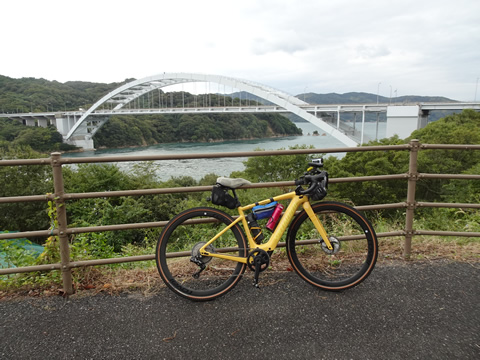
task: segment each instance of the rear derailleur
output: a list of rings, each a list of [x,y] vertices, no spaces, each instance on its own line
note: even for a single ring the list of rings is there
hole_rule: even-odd
[[[209,256],[205,256],[201,255],[200,250],[206,243],[207,242],[199,242],[192,249],[190,261],[196,264],[200,269],[193,274],[192,275],[193,278],[198,279],[200,275],[201,272],[206,269],[207,265],[205,265],[213,259]],[[215,251],[212,245],[208,245],[206,248],[207,251],[211,253]]]

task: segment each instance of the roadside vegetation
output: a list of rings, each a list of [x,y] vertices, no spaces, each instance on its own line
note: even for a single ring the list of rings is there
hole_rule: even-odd
[[[176,194],[77,200],[68,202],[67,209],[70,227],[78,227],[167,220],[184,209],[195,206],[212,205],[205,200],[209,193],[184,193]],[[157,163],[143,162],[124,172],[115,164],[85,164],[64,169],[65,192],[73,193],[203,185],[214,185],[217,176],[213,172],[199,180],[188,177],[176,177],[164,182],[157,179]],[[152,254],[161,228],[80,234],[71,237],[71,255],[73,260],[84,260],[147,254]],[[426,128],[416,131],[407,139],[392,138],[371,142],[367,146],[403,144],[414,138],[429,144],[480,144],[480,113],[469,109],[459,114],[449,116],[429,124]],[[325,168],[332,178],[403,173],[408,172],[408,151],[379,151],[348,153],[342,158],[331,156],[325,158]],[[153,261],[73,270],[77,289],[95,289],[100,290],[141,287],[158,280]],[[405,201],[407,186],[404,180],[330,184],[328,199],[341,201],[356,205],[395,203]],[[433,259],[444,258],[478,263],[480,259],[480,242],[479,238],[414,237],[412,259]],[[290,155],[279,157],[253,157],[245,161],[245,170],[230,175],[247,178],[253,182],[264,182],[289,180],[302,175],[311,155]],[[0,197],[52,193],[53,189],[49,168],[40,166],[0,167]],[[420,179],[417,184],[416,201],[480,203],[480,182],[476,180],[454,180]],[[416,210],[414,229],[480,232],[480,212],[476,209],[451,209],[430,208]],[[480,151],[422,150],[419,154],[419,172],[425,173],[480,174]],[[42,203],[0,204],[0,229],[12,231],[47,229],[55,225],[54,209]],[[0,251],[5,254],[5,261],[11,266],[24,266],[59,261],[57,240],[53,236],[47,239],[32,239],[46,247],[38,258],[22,250],[10,241],[0,240]],[[0,296],[7,291],[38,286],[48,292],[52,285],[57,289],[61,284],[60,272],[29,273],[0,277]],[[405,221],[404,210],[369,211],[367,215],[379,233],[403,229]],[[403,238],[380,239],[380,262],[402,259]],[[0,143],[1,159],[22,158],[38,158],[43,156],[24,145]],[[252,189],[238,192],[242,202],[246,203],[265,198],[290,189]]]

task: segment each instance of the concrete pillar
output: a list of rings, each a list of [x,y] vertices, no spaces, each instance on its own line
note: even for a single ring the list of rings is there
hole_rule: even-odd
[[[36,125],[36,120],[33,118],[28,118],[24,120],[26,121],[25,122],[26,126],[31,126],[35,127]]]
[[[429,111],[427,110],[420,110],[418,121],[418,124],[417,128],[419,129],[423,128],[428,124],[429,116]]]
[[[73,128],[74,124],[75,126],[76,121],[76,117],[74,116],[72,117],[68,117],[68,123],[69,129]]]
[[[340,127],[340,114],[341,106],[338,106],[337,109],[337,131]]]
[[[93,140],[90,135],[86,135],[82,138],[81,136],[69,140],[68,143],[79,147],[83,148],[83,150],[94,150],[94,144]]]
[[[362,112],[362,120],[361,133],[361,137],[360,144],[361,146],[364,142],[364,133],[365,127],[366,111],[366,107],[367,106],[363,105]]]
[[[70,129],[68,122],[68,119],[63,117],[56,117],[56,125],[58,132],[64,136],[67,135]]]
[[[419,113],[420,109],[418,105],[412,106],[387,106],[387,116],[386,137],[391,137],[397,135],[402,139],[410,136],[412,132],[418,129],[419,119]]]
[[[44,118],[38,118],[37,120],[38,122],[38,126],[40,127],[44,127],[45,129],[48,125],[48,119]]]

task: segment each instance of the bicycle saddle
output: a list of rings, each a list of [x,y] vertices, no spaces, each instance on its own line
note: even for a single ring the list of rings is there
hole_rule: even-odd
[[[235,189],[244,185],[251,185],[251,182],[242,178],[234,178],[221,177],[217,178],[217,184],[233,189]]]

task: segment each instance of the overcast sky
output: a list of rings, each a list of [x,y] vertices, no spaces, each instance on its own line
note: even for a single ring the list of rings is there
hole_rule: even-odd
[[[474,0],[369,0],[240,0],[236,1],[220,0],[209,1],[189,0],[94,0],[71,1],[65,0],[2,0],[0,4],[0,31],[1,37],[0,74],[14,78],[31,77],[61,81],[120,82],[127,78],[140,78],[166,72],[187,72],[231,76],[258,82],[294,95],[306,92],[324,93],[367,92],[387,96],[419,95],[444,96],[457,100],[471,101],[480,99],[478,84],[480,75],[480,0]]]

